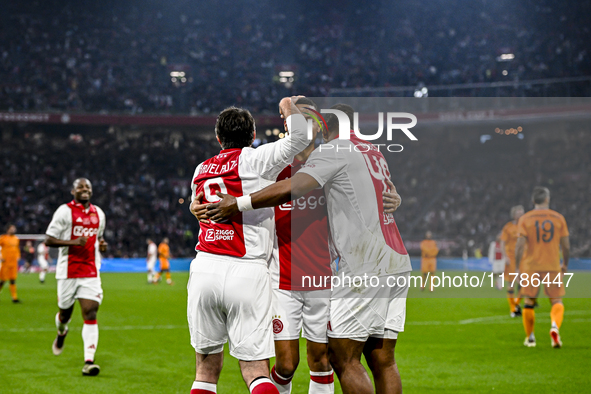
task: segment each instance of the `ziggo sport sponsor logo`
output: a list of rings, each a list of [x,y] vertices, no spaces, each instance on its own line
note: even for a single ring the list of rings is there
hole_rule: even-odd
[[[235,234],[234,230],[208,229],[206,232],[205,237],[205,241],[211,242],[221,240],[225,241],[229,241],[233,240]]]
[[[88,228],[81,226],[75,226],[73,229],[73,235],[77,237],[81,237],[82,236],[87,237],[91,237],[95,236],[98,232],[98,228]]]

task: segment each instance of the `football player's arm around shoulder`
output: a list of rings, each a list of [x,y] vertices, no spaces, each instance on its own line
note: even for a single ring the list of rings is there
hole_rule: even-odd
[[[310,142],[307,138],[307,121],[295,105],[291,106],[283,105],[281,112],[285,120],[287,134],[285,137],[274,142],[262,145],[255,149],[248,150],[250,164],[255,172],[264,178],[274,181],[282,170],[293,161],[294,157],[308,146]]]
[[[289,201],[297,199],[305,195],[315,189],[322,187],[338,173],[342,166],[339,165],[340,161],[333,150],[321,150],[322,146],[314,150],[304,165],[292,178],[281,181],[267,187],[251,195],[252,207],[255,209],[280,205]]]

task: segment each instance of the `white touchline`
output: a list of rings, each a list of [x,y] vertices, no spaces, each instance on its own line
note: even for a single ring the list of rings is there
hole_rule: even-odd
[[[188,325],[158,325],[134,326],[130,325],[120,326],[99,326],[99,330],[103,331],[105,330],[109,331],[132,330],[163,330],[184,329],[188,329]],[[56,330],[55,327],[21,328],[4,328],[0,327],[0,332],[53,332]],[[70,329],[76,330],[80,331],[82,327],[70,327]]]
[[[404,324],[409,325],[456,325],[479,324],[514,324],[521,323],[521,319],[515,320],[503,315],[495,315],[491,316],[467,319],[456,321],[408,321]],[[574,315],[591,315],[591,311],[587,310],[576,310],[572,311],[565,311],[565,315],[566,317]],[[569,319],[568,322],[590,322],[591,319]],[[550,316],[550,313],[536,313],[536,318],[540,317],[544,318]]]

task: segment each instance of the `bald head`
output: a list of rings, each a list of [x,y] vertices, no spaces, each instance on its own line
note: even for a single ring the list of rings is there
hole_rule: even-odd
[[[92,185],[90,181],[86,178],[77,178],[73,183],[73,189],[76,189],[77,185],[81,182],[86,182],[92,189]]]

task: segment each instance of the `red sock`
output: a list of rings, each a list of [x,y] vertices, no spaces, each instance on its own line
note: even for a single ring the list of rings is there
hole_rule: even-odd
[[[278,390],[269,378],[264,377],[260,377],[255,379],[250,386],[250,394],[279,394]]]

